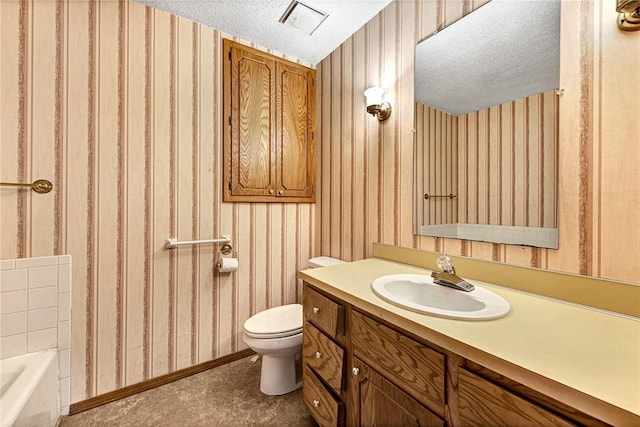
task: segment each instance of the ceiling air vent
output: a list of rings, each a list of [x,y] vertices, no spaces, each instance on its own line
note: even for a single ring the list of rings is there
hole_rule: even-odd
[[[292,27],[310,36],[322,23],[328,16],[329,14],[298,0],[293,0],[287,8],[279,20],[279,22]]]

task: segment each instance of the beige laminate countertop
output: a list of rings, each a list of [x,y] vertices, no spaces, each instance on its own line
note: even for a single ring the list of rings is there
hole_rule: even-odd
[[[388,274],[431,274],[429,270],[375,258],[340,265],[300,271],[299,278],[412,333],[543,393],[586,413],[615,425],[640,425],[640,321],[559,302],[473,280],[468,281],[491,290],[507,299],[513,308],[506,318],[488,321],[467,321],[446,319],[412,312],[386,302],[375,295],[371,289],[371,282],[377,277]]]

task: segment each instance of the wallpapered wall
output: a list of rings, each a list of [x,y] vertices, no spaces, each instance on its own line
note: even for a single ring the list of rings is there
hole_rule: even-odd
[[[566,92],[559,98],[558,206],[559,250],[554,250],[416,236],[412,235],[413,139],[414,114],[413,93],[413,57],[415,43],[477,7],[481,3],[470,0],[447,1],[395,1],[318,65],[320,149],[319,153],[322,187],[317,208],[316,251],[348,259],[358,259],[371,255],[371,241],[438,251],[477,258],[640,283],[640,210],[640,167],[640,123],[636,117],[640,107],[640,95],[633,81],[640,72],[640,34],[621,31],[616,27],[615,0],[567,1],[562,3],[561,42],[561,86]],[[390,119],[382,124],[366,113],[363,90],[375,84],[385,88],[385,97],[394,105]]]
[[[480,5],[470,0],[395,1],[318,65],[318,204],[230,204],[221,202],[221,98],[220,32],[130,2],[0,1],[1,60],[0,95],[0,174],[3,181],[52,180],[56,189],[47,195],[4,189],[0,192],[1,258],[71,254],[73,259],[72,312],[72,402],[240,350],[242,322],[254,311],[300,298],[294,274],[313,253],[355,260],[370,256],[373,241],[636,282],[640,276],[640,227],[630,226],[640,223],[640,204],[640,155],[637,88],[626,84],[640,73],[640,35],[620,32],[615,25],[614,0],[563,3],[561,84],[566,91],[560,100],[559,207],[560,250],[548,250],[414,236],[412,232],[413,188],[413,50],[415,42]],[[207,238],[230,232],[242,266],[234,275],[218,275],[212,270],[215,246],[165,251],[165,238]],[[391,118],[383,124],[365,113],[363,89],[379,83],[394,106]]]
[[[55,191],[44,195],[4,188],[0,191],[1,234],[0,259],[58,254],[72,254],[72,403],[77,401],[247,348],[241,338],[243,322],[252,314],[267,307],[298,301],[301,295],[294,273],[305,267],[313,248],[314,204],[233,204],[221,202],[221,63],[222,33],[132,2],[96,1],[0,1],[1,55],[1,181],[28,182],[40,178],[51,179]],[[219,274],[212,269],[218,246],[185,247],[170,251],[163,248],[166,238],[207,239],[230,233],[241,267],[236,274]]]

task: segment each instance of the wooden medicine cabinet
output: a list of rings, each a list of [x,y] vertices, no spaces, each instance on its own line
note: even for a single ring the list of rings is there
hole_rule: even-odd
[[[223,171],[223,200],[229,202],[315,202],[315,70],[299,65],[232,41],[224,39],[223,98]]]

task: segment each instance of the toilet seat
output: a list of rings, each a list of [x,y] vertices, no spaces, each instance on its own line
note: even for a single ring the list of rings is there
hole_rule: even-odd
[[[303,332],[303,328],[299,328],[291,331],[277,333],[267,334],[259,334],[250,332],[245,329],[245,334],[250,337],[260,339],[284,338],[294,335],[299,334]]]
[[[258,313],[248,319],[244,324],[244,332],[249,337],[266,339],[275,338],[282,338],[302,333],[303,313],[302,304],[291,304],[272,308]]]

